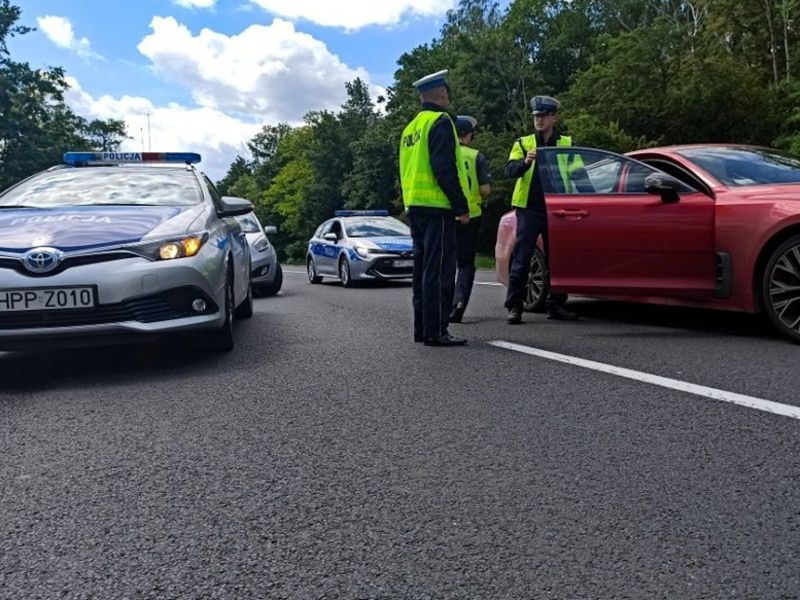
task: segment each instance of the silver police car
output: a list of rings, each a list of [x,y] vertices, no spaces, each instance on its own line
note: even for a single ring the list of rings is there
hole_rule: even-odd
[[[409,227],[397,219],[389,216],[388,211],[336,211],[334,218],[324,222],[317,229],[308,244],[306,263],[309,281],[313,284],[320,283],[324,276],[338,277],[345,287],[351,287],[355,281],[410,278],[413,273],[413,248]]]
[[[251,279],[255,295],[271,296],[276,295],[282,287],[283,275],[281,266],[278,261],[276,250],[269,240],[267,236],[278,232],[274,226],[263,227],[255,214],[251,213],[237,218],[250,246],[251,260]]]
[[[235,216],[251,212],[252,204],[245,200],[220,197],[209,179],[193,167],[201,158],[195,153],[89,153],[65,153],[64,164],[37,174],[0,193],[0,348],[8,350],[63,344],[103,343],[142,338],[152,334],[199,332],[207,347],[224,352],[233,348],[233,318],[253,315],[249,248]],[[173,163],[169,166],[150,164],[160,162]]]

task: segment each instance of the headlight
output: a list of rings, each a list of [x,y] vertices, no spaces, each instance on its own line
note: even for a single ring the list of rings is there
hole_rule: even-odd
[[[256,251],[261,252],[266,251],[270,246],[268,239],[265,237],[261,237],[255,242],[254,247]]]
[[[208,238],[208,234],[190,236],[172,241],[166,241],[156,242],[139,246],[131,249],[153,260],[170,260],[180,258],[195,256],[200,250],[205,242]]]
[[[357,247],[353,247],[356,253],[363,258],[368,258],[372,254],[379,254],[383,252],[379,249],[375,248]]]

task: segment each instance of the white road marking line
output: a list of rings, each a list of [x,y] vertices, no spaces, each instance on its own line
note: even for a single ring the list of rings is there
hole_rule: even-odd
[[[495,282],[479,282],[477,281],[473,283],[476,285],[495,286],[504,287],[504,284]]]
[[[307,272],[305,271],[296,271],[284,269],[283,272],[283,273],[294,274],[298,274],[307,275]]]
[[[504,341],[491,341],[490,345],[500,348],[518,352],[532,356],[573,365],[663,387],[766,412],[772,413],[800,420],[800,407],[785,404],[699,385],[593,361],[547,351]]]

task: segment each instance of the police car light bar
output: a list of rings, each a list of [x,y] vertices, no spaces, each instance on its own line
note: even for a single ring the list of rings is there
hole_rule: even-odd
[[[195,164],[201,162],[201,156],[197,153],[166,152],[162,153],[156,152],[68,152],[63,155],[64,163],[75,166],[102,165],[136,163],[172,163]]]
[[[390,214],[388,210],[338,210],[334,213],[336,217],[365,216],[389,216]]]

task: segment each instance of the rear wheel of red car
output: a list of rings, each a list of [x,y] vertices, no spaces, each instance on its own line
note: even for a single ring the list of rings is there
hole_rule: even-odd
[[[789,239],[779,246],[772,254],[763,273],[762,286],[762,298],[765,309],[774,326],[785,336],[796,343],[800,343],[800,234]]]
[[[549,283],[546,276],[546,265],[544,255],[537,247],[534,252],[531,262],[523,307],[525,311],[534,312],[544,312],[546,299],[549,291]]]

